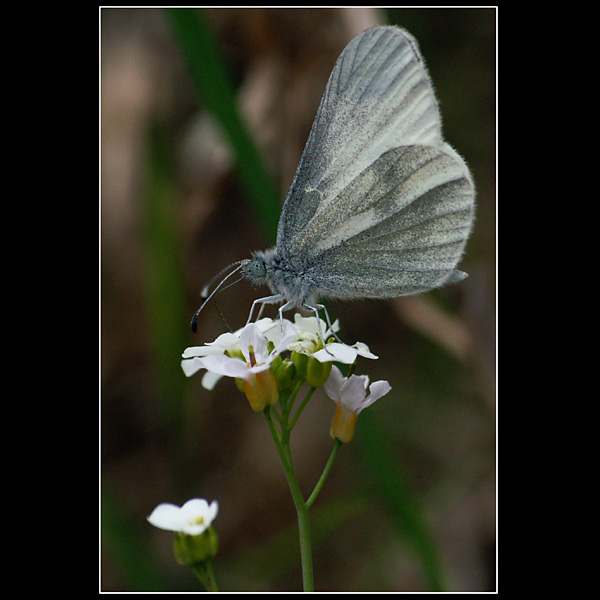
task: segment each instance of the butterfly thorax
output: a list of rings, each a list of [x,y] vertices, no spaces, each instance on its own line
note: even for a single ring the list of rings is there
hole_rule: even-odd
[[[306,274],[306,270],[300,265],[295,265],[293,261],[283,260],[275,247],[268,250],[254,252],[251,259],[244,263],[241,270],[243,275],[254,285],[267,285],[274,294],[279,294],[287,301],[293,302],[296,307],[300,307],[304,304],[314,302],[314,287]]]

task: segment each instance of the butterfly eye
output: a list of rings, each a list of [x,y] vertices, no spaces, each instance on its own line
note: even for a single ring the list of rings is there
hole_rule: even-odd
[[[255,256],[245,264],[242,269],[242,274],[253,283],[259,283],[264,282],[267,273],[264,258],[261,256]]]
[[[249,269],[250,273],[256,277],[260,278],[266,276],[266,270],[264,260],[260,259],[254,259],[249,265]]]

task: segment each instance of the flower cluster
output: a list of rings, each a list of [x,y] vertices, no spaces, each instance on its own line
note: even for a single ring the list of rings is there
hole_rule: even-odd
[[[300,519],[300,514],[306,514],[322,487],[338,449],[353,439],[357,417],[361,411],[389,392],[391,388],[387,381],[378,381],[370,384],[367,375],[354,375],[357,358],[378,359],[363,342],[351,346],[341,343],[336,334],[339,328],[337,320],[330,328],[317,317],[303,317],[296,314],[293,322],[286,320],[261,319],[233,333],[222,334],[214,342],[185,349],[181,367],[188,377],[204,369],[202,385],[211,390],[222,376],[234,378],[240,391],[244,393],[253,411],[264,413],[285,471],[299,517],[301,554],[311,553],[308,519]],[[154,526],[174,532],[173,547],[175,557],[179,564],[191,567],[208,591],[218,591],[213,569],[213,560],[217,552],[218,538],[212,523],[219,509],[216,501],[209,505],[206,500],[196,498],[187,502],[181,507],[167,503],[157,506],[147,520]],[[329,435],[335,440],[331,455],[312,493],[304,500],[290,461],[289,435],[315,389],[321,387],[336,404]],[[301,388],[306,391],[304,399],[294,408],[294,403]],[[351,374],[346,377],[334,363],[347,366]],[[308,579],[304,589],[312,589],[312,582]]]
[[[233,333],[222,334],[214,342],[186,349],[183,354],[182,369],[188,377],[203,369],[207,370],[201,382],[205,388],[212,389],[220,378],[224,376],[235,378],[240,390],[244,392],[253,410],[259,412],[278,403],[282,394],[287,394],[300,383],[305,382],[315,388],[324,386],[327,394],[337,405],[331,428],[331,435],[345,444],[352,439],[357,416],[362,410],[387,393],[391,388],[387,382],[381,381],[369,385],[369,377],[352,375],[346,379],[334,364],[354,365],[358,357],[377,359],[365,344],[359,342],[351,346],[335,341],[339,325],[337,321],[328,329],[326,323],[316,317],[306,317],[296,314],[293,323],[288,320],[261,319]]]

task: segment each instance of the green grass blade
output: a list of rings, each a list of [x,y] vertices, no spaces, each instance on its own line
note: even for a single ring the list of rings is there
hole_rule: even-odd
[[[235,96],[226,66],[205,20],[203,10],[191,9],[165,9],[173,32],[188,66],[191,78],[204,103],[226,135],[233,150],[242,184],[269,240],[274,242],[280,211],[280,201],[271,179],[264,166],[253,141],[238,111],[235,101]]]
[[[431,591],[443,591],[444,587],[442,569],[437,549],[424,517],[421,504],[414,494],[407,477],[399,461],[390,448],[385,438],[385,428],[379,425],[374,415],[365,410],[360,417],[360,427],[363,432],[364,448],[374,480],[380,495],[388,507],[400,534],[410,543],[422,566],[427,583]]]
[[[182,405],[185,382],[180,365],[180,357],[187,340],[186,335],[189,318],[185,310],[184,286],[181,268],[180,237],[177,220],[177,199],[170,161],[169,147],[163,131],[155,124],[150,129],[148,137],[144,189],[144,244],[145,256],[144,275],[147,328],[152,344],[154,365],[160,400],[160,408],[165,423],[174,436],[180,431]]]

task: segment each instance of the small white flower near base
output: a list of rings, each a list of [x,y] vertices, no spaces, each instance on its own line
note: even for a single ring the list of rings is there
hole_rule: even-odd
[[[152,513],[147,519],[151,524],[161,529],[177,532],[185,533],[189,535],[196,536],[200,535],[209,528],[216,516],[218,511],[218,502],[215,500],[209,505],[207,501],[203,499],[191,499],[180,507],[174,504],[168,503],[163,503],[157,506]]]

